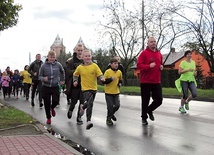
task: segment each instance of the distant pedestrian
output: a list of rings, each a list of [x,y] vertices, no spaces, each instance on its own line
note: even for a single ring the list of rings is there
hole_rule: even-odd
[[[62,66],[56,59],[56,53],[53,51],[49,51],[47,58],[45,62],[41,67],[39,71],[39,78],[42,82],[41,94],[44,101],[45,110],[46,114],[47,121],[46,122],[47,124],[51,124],[51,114],[54,118],[56,114],[55,107],[59,104],[60,94],[59,89],[59,85],[60,85],[64,84],[65,76],[64,70]]]
[[[10,93],[9,95],[9,84],[11,80],[9,76],[5,70],[2,75],[1,82],[2,87],[3,91],[3,95],[4,99],[6,99],[7,94],[9,98]]]
[[[187,59],[180,62],[178,73],[181,75],[179,79],[175,81],[175,84],[179,92],[183,91],[183,96],[181,99],[181,104],[179,108],[179,111],[182,113],[186,113],[186,110],[189,110],[189,102],[194,98],[197,96],[197,92],[196,88],[197,84],[195,78],[195,77],[197,74],[195,61],[193,60],[192,59],[192,52],[189,50],[187,50],[184,55],[186,58]],[[191,93],[188,97],[188,92],[190,90]],[[185,110],[184,108],[185,106]]]
[[[158,51],[156,45],[157,47],[156,39],[153,37],[149,37],[146,49],[141,52],[138,58],[137,63],[137,67],[140,72],[141,93],[142,105],[142,116],[141,114],[142,120],[142,124],[144,125],[148,125],[147,119],[149,114],[149,116],[150,120],[154,121],[155,119],[153,115],[153,111],[159,107],[162,103],[163,98],[162,96],[161,75],[161,70],[163,70],[162,60],[162,56],[159,50]],[[149,106],[150,97],[151,96],[153,100],[151,104]]]
[[[30,73],[28,71],[29,66],[27,65],[25,65],[24,68],[24,70],[22,71],[20,76],[22,76],[23,80],[24,89],[26,100],[30,99],[29,98],[30,88],[32,83],[32,79]]]
[[[117,121],[117,119],[114,114],[119,109],[120,105],[120,101],[119,97],[120,91],[120,86],[122,86],[122,73],[118,68],[118,60],[114,58],[113,57],[110,61],[110,68],[106,70],[104,74],[105,82],[103,82],[105,85],[104,89],[105,91],[105,97],[107,105],[107,115],[106,124],[109,125],[113,125],[112,119],[114,121]]]
[[[20,71],[20,93],[21,96],[23,92],[23,96],[25,97],[25,93],[23,81],[23,76],[21,76],[22,75],[22,71]]]
[[[44,63],[41,60],[41,54],[36,54],[36,60],[31,63],[29,67],[28,72],[31,74],[32,78],[32,85],[31,100],[31,104],[34,108],[35,105],[34,100],[36,91],[38,91],[39,100],[39,104],[40,108],[43,106],[41,94],[41,80],[39,80],[38,73],[39,75],[39,70],[41,66]]]
[[[14,73],[12,77],[13,87],[13,91],[14,97],[15,95],[18,100],[18,97],[19,93],[20,81],[20,77],[19,72],[16,68],[16,70],[14,70]]]
[[[1,81],[2,75],[1,68],[0,71],[0,92],[1,94],[2,86]]]
[[[73,74],[73,84],[75,88],[78,84],[78,78],[80,75],[81,79],[81,87],[83,94],[84,100],[84,104],[81,104],[80,107],[80,113],[81,117],[84,113],[84,110],[87,109],[86,112],[87,122],[86,129],[89,130],[92,126],[93,128],[93,124],[91,121],[93,105],[94,100],[96,95],[97,89],[97,79],[98,77],[101,81],[105,81],[104,77],[103,79],[103,74],[97,64],[92,62],[92,58],[91,53],[89,50],[84,50],[82,54],[82,57],[84,64],[82,64],[78,66]]]
[[[13,75],[12,69],[11,71],[9,65],[6,69],[6,72],[7,74],[10,78],[11,80]],[[8,91],[9,99],[12,92],[12,79],[9,83],[9,93]]]
[[[78,111],[77,112],[77,116],[76,120],[78,125],[84,124],[81,118],[80,111],[80,105],[84,103],[83,94],[81,88],[81,78],[79,75],[78,80],[78,85],[75,87],[69,83],[68,82],[73,81],[73,74],[75,70],[79,65],[83,63],[82,57],[82,53],[84,49],[84,46],[82,44],[78,44],[75,48],[74,50],[73,58],[68,60],[67,67],[66,66],[66,71],[67,77],[71,78],[67,80],[67,84],[69,86],[70,84],[70,88],[68,88],[70,92],[71,93],[67,95],[70,95],[71,101],[69,109],[67,113],[67,117],[70,119],[72,116],[73,111],[79,99]]]

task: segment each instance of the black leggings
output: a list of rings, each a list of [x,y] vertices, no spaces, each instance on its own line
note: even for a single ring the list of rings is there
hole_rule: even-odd
[[[15,95],[18,96],[19,89],[19,86],[16,82],[14,85],[13,83],[13,89],[14,97]]]
[[[5,95],[9,95],[9,87],[2,87],[3,91],[3,94],[4,98],[7,96]]]
[[[192,98],[195,98],[197,96],[197,92],[196,87],[194,82],[191,82],[181,81],[182,90],[183,94],[183,99],[185,99],[185,101],[188,97],[188,89],[189,89],[192,95]]]

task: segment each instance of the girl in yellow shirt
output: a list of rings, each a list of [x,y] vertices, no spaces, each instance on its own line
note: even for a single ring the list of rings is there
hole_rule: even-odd
[[[29,95],[30,89],[32,83],[32,79],[30,73],[28,71],[29,66],[27,65],[25,65],[24,69],[25,70],[21,72],[21,77],[23,78],[24,90],[26,98],[27,101],[29,99]]]

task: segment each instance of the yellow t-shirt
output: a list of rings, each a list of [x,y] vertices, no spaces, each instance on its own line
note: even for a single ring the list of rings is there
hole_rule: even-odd
[[[82,64],[78,66],[73,74],[73,75],[77,77],[80,76],[81,78],[81,87],[82,91],[91,90],[97,90],[97,77],[101,76],[102,75],[104,74],[102,72],[96,63],[92,63],[89,65],[84,65]]]
[[[108,84],[105,84],[104,89],[106,94],[119,94],[120,92],[119,85],[118,87],[119,80],[122,80],[122,72],[119,70],[115,71],[111,69],[107,69],[109,70],[106,70],[104,74],[104,78],[107,79],[112,77],[114,80]]]
[[[25,70],[21,72],[21,76],[23,76],[23,83],[33,84],[32,83],[32,79],[30,73],[26,70]]]
[[[180,67],[184,70],[188,69],[192,68],[190,69],[196,70],[196,65],[194,60],[192,60],[189,62],[188,62],[185,60],[184,60],[180,63],[179,67]],[[195,80],[194,72],[196,71],[189,72],[191,71],[188,71],[188,72],[181,74],[180,79],[182,81],[187,81],[192,82],[190,81],[194,82]]]
[[[187,72],[182,74],[181,74],[180,78],[175,81],[175,85],[178,91],[181,92],[182,92],[181,81],[183,81],[194,82],[197,87],[197,83],[195,79],[194,72]],[[191,68],[195,70],[196,70],[196,65],[194,60],[192,60],[189,62],[188,62],[185,60],[184,60],[180,63],[179,68],[180,66],[183,70]]]

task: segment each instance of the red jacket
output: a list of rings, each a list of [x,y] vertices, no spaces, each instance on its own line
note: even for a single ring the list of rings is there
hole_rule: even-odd
[[[143,83],[152,83],[157,84],[161,83],[161,74],[160,65],[162,65],[162,56],[160,52],[161,51],[155,50],[157,51],[153,51],[147,47],[146,49],[141,52],[138,58],[137,63],[137,69],[140,70],[140,82]],[[156,64],[154,68],[150,68],[150,65],[152,62],[156,62],[154,63]]]

